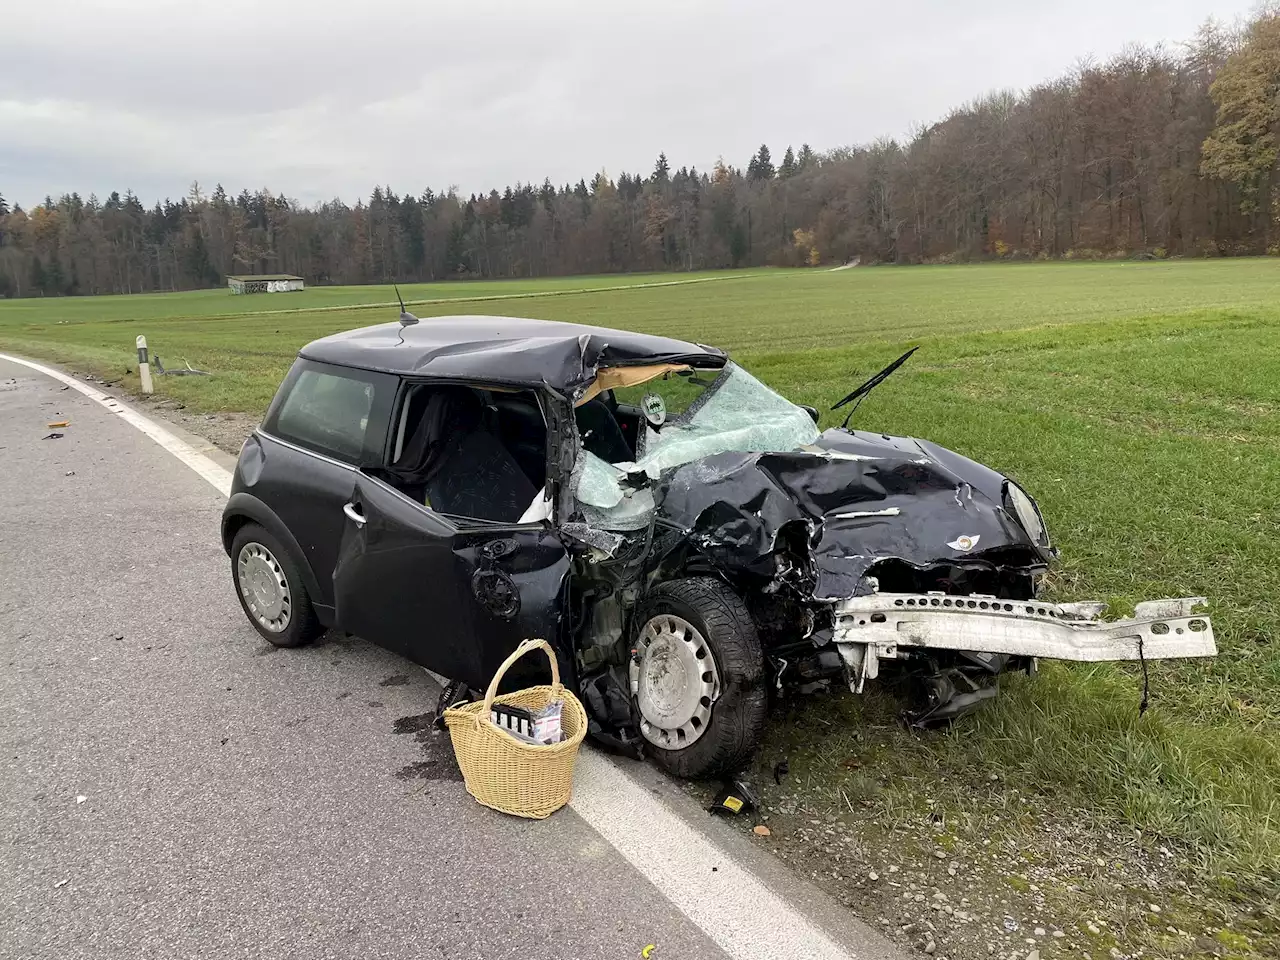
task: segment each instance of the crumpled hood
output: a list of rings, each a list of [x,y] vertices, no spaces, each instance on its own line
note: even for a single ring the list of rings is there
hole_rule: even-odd
[[[658,508],[661,515],[689,531],[689,537],[703,553],[726,570],[748,570],[770,577],[777,537],[784,526],[797,523],[807,528],[817,580],[813,596],[819,600],[837,600],[871,592],[863,579],[871,565],[891,557],[921,567],[1011,548],[1034,552],[1037,548],[1016,519],[1002,507],[1003,476],[983,465],[927,441],[831,429],[822,434],[811,448],[785,453],[719,454],[678,467],[672,472]]]

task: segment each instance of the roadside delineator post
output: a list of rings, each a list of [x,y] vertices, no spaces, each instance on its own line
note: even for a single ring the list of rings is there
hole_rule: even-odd
[[[148,350],[145,336],[139,334],[136,339],[139,372],[141,383],[142,394],[152,394],[154,389],[149,365]]]

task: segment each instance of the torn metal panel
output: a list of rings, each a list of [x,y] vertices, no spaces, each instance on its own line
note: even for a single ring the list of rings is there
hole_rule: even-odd
[[[921,568],[944,562],[986,558],[1029,566],[1044,563],[1040,548],[1003,503],[1003,477],[977,463],[923,441],[829,430],[807,449],[759,454],[725,453],[682,466],[671,474],[661,501],[662,515],[688,529],[707,555],[727,569],[756,569],[775,550],[780,532],[790,524],[805,524],[814,531],[810,546],[816,579],[812,596],[818,600],[839,600],[870,592],[866,578],[875,566],[888,558]]]
[[[884,593],[850,599],[836,604],[835,642],[844,650],[845,646],[872,647],[879,656],[894,657],[900,648],[920,648],[1000,654],[1084,662],[1204,657],[1217,655],[1212,627],[1206,615],[1191,612],[1204,601],[1200,597],[1140,604],[1135,618],[1107,621],[1080,617],[1082,604],[1060,605],[1038,601],[1019,601],[979,595],[901,594]]]

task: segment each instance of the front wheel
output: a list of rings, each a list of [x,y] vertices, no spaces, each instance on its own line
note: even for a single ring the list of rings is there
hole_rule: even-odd
[[[725,584],[713,578],[690,578],[659,584],[640,605],[632,647],[635,651],[630,668],[631,692],[640,715],[640,732],[651,745],[654,759],[672,774],[688,779],[730,772],[744,763],[761,743],[768,700],[762,683],[763,657],[755,625],[741,599]]]

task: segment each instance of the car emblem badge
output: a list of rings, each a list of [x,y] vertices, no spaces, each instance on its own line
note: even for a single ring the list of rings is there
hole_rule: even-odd
[[[948,543],[947,546],[955,550],[962,552],[970,552],[976,547],[980,539],[980,535],[971,536],[963,535]]]
[[[657,428],[666,421],[666,409],[664,399],[656,393],[650,392],[645,394],[642,400],[642,410],[648,422]]]

